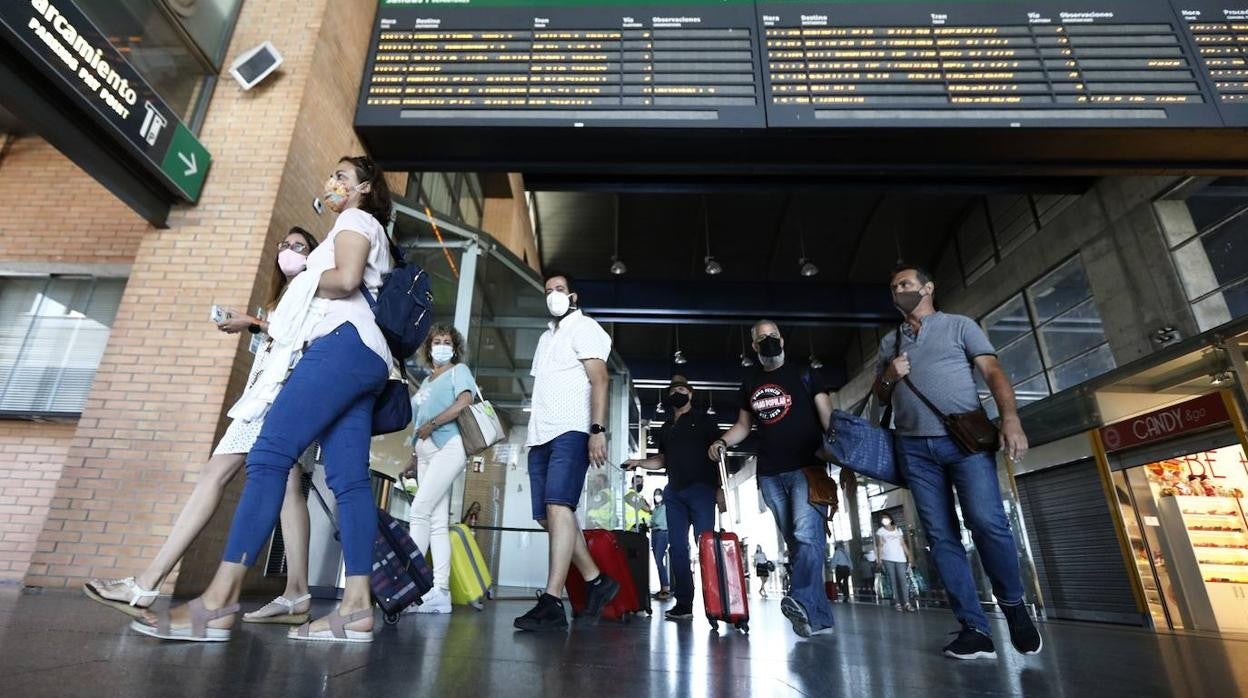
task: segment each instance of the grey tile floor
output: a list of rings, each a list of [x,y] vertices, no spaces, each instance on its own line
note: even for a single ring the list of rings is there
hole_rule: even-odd
[[[954,626],[948,611],[934,610],[904,615],[876,605],[837,605],[838,635],[803,641],[795,637],[780,614],[778,601],[752,598],[751,634],[713,633],[703,618],[679,624],[642,616],[627,624],[575,624],[567,634],[530,635],[513,631],[510,621],[528,606],[514,601],[491,602],[482,613],[458,608],[452,616],[405,617],[397,627],[384,627],[371,645],[302,645],[286,641],[283,627],[246,625],[226,644],[167,644],[128,631],[126,618],[73,592],[28,593],[0,588],[0,696],[355,696],[542,697],[681,696],[906,696],[1248,696],[1248,640],[1168,635],[1094,624],[1044,623],[1046,647],[1041,656],[1024,658],[1012,652],[999,619],[998,661],[956,662],[937,652]]]

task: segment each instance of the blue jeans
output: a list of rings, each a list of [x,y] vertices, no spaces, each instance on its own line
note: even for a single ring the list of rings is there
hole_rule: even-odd
[[[970,530],[997,599],[1003,605],[1016,605],[1022,602],[1024,594],[1016,543],[1004,511],[994,457],[985,453],[966,455],[951,437],[898,437],[898,456],[930,545],[935,566],[945,586],[952,609],[960,622],[989,635],[989,627],[961,538],[954,503],[955,487],[966,527]]]
[[[657,570],[661,589],[666,589],[670,587],[670,583],[666,558],[669,542],[668,530],[660,529],[652,529],[650,533],[651,539],[651,547]]]
[[[816,631],[833,625],[832,609],[824,587],[824,563],[827,553],[826,506],[809,504],[806,478],[801,470],[760,477],[759,483],[765,503],[772,512],[777,526],[788,546],[791,585],[789,596],[801,604],[807,614],[812,630]]]
[[[693,607],[694,591],[690,552],[690,527],[692,526],[695,543],[704,531],[713,531],[715,523],[716,490],[709,485],[698,483],[676,490],[669,486],[664,491],[668,529],[669,551],[673,585],[672,590],[679,606]]]
[[[531,447],[528,456],[528,470],[531,488],[531,504],[534,521],[546,521],[546,505],[551,504],[563,505],[575,511],[580,500],[589,466],[588,445],[589,433],[570,431],[556,437],[547,443]]]
[[[368,471],[372,416],[376,396],[383,388],[390,372],[384,361],[361,341],[354,325],[346,323],[310,344],[269,409],[257,440],[247,457],[246,480],[225,547],[222,561],[253,565],[278,520],[290,468],[301,453],[315,440],[320,444],[328,484],[336,499],[347,576],[371,575],[373,544],[378,528],[377,510],[372,498]]]

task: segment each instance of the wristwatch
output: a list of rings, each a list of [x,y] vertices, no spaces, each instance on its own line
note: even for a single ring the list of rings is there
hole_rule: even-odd
[[[600,434],[607,434],[607,429],[602,425],[594,423],[590,427],[590,433],[595,435]]]

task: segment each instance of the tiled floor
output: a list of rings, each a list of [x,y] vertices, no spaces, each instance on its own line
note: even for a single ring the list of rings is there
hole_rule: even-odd
[[[838,635],[801,642],[779,613],[778,601],[753,599],[751,634],[713,633],[703,618],[679,624],[642,616],[627,624],[575,625],[568,634],[532,635],[513,631],[510,620],[527,608],[522,602],[491,602],[483,613],[459,608],[452,616],[404,617],[398,627],[384,627],[371,645],[300,645],[284,639],[285,627],[245,625],[227,644],[167,644],[127,631],[127,618],[73,593],[22,594],[18,589],[0,589],[0,696],[41,696],[398,696],[600,698],[611,696],[996,696],[1248,696],[1248,641],[1166,635],[1100,625],[1045,623],[1046,649],[1039,657],[1023,658],[1011,652],[1001,623],[997,661],[955,662],[938,653],[954,623],[946,610],[903,615],[874,605],[837,605]]]

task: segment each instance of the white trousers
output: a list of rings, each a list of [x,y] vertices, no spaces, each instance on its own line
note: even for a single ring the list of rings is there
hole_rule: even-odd
[[[450,495],[454,481],[464,469],[467,459],[461,437],[457,435],[439,449],[431,439],[420,439],[416,445],[418,486],[409,510],[410,535],[418,550],[429,553],[433,561],[432,568],[435,588],[449,590],[450,559],[449,518]]]

